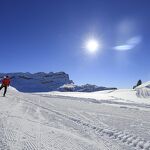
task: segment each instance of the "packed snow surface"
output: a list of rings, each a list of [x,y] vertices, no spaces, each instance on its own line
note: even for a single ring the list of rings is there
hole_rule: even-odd
[[[6,97],[0,97],[0,150],[150,150],[150,99],[137,97],[135,90],[126,90],[108,91],[89,93],[69,93],[62,92],[42,93],[37,94],[33,93],[27,94],[21,93],[10,87]],[[2,90],[0,93],[2,96]]]

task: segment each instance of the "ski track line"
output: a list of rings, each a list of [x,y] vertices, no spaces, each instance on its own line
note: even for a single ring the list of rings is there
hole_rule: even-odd
[[[146,150],[150,150],[150,141],[147,141],[142,138],[139,137],[131,134],[130,133],[116,130],[115,129],[102,127],[102,128],[97,127],[90,124],[82,121],[78,119],[70,117],[66,115],[54,110],[50,110],[50,109],[38,104],[36,104],[28,100],[20,98],[21,99],[24,101],[37,106],[43,109],[47,110],[56,114],[59,116],[63,116],[62,117],[70,120],[78,124],[96,131],[100,134],[102,134],[108,137],[110,137],[110,139],[112,139],[120,141],[123,143],[128,145],[129,146],[133,147],[135,150],[140,149]]]

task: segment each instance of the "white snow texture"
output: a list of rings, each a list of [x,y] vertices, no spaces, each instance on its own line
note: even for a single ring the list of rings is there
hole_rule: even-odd
[[[141,90],[143,91],[147,90],[148,82],[135,90],[110,90],[106,91],[89,93],[81,92],[60,92],[38,93],[21,93],[13,88],[9,87],[6,97],[0,97],[0,150],[150,150],[150,98],[145,94],[137,94],[137,91]],[[1,96],[3,91],[0,91]]]

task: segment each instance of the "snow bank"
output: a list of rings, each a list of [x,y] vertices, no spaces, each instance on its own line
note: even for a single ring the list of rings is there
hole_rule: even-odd
[[[112,104],[119,104],[123,103],[130,104],[142,104],[142,105],[146,104],[150,105],[150,97],[145,98],[147,93],[146,94],[146,90],[141,89],[141,88],[137,90],[129,89],[125,89],[113,90],[109,90],[94,92],[57,92],[59,91],[52,92],[36,93],[38,94],[48,96],[58,96],[71,97],[80,98],[84,98],[90,101],[89,99],[93,100],[95,102],[104,102]],[[140,91],[145,91],[144,97],[138,96],[138,94],[136,94]],[[145,87],[143,88],[145,89]]]
[[[150,98],[150,81],[148,82],[147,82],[139,86],[135,89],[137,93],[136,94],[138,97],[143,98]]]

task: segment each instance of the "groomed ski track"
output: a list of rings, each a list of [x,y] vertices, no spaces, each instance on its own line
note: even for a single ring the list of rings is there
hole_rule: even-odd
[[[0,97],[0,150],[150,150],[150,110],[146,106],[144,110],[143,107],[133,107],[129,105],[124,106],[120,104],[116,105],[105,103],[96,103],[91,101],[87,99],[81,100],[78,98],[65,97],[57,96],[48,96],[31,94],[27,94],[21,93],[14,91],[10,91],[6,97]]]

